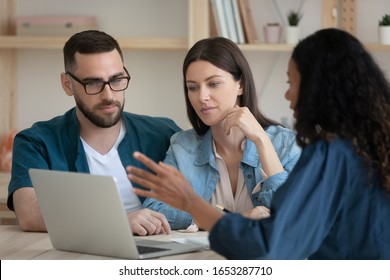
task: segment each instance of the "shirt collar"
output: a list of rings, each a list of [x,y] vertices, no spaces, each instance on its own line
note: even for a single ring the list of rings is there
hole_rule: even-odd
[[[195,166],[200,166],[209,163],[212,167],[217,168],[215,160],[213,144],[213,140],[211,130],[210,128],[204,135],[200,144],[199,151],[198,155],[195,161]],[[259,157],[257,152],[256,145],[251,141],[249,139],[245,139],[242,143],[242,147],[244,151],[243,156],[241,162],[245,164],[249,165],[253,167],[259,167]]]

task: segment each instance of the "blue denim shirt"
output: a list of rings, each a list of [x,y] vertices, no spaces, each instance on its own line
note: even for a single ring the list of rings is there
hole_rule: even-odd
[[[192,129],[186,131],[178,132],[171,137],[171,144],[166,156],[164,162],[175,167],[183,173],[197,194],[207,201],[210,201],[220,177],[213,149],[213,142],[212,135],[210,130],[203,135],[199,135]],[[253,205],[270,207],[272,195],[287,178],[300,156],[301,150],[297,145],[295,139],[296,136],[294,132],[280,126],[271,126],[266,129],[266,132],[269,137],[284,168],[284,171],[264,179],[261,174],[260,168],[262,168],[255,144],[251,140],[247,139],[242,159],[240,164],[240,168],[243,172],[245,184],[248,189],[248,193],[251,197]],[[167,217],[172,229],[176,229],[185,228],[191,224],[192,218],[189,214],[171,207],[161,202],[151,198],[147,198],[144,202],[144,206],[162,213]],[[252,194],[254,188],[260,182],[262,182],[261,190]]]

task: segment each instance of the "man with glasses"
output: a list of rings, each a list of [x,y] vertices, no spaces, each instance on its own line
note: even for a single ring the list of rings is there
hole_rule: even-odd
[[[9,186],[8,207],[14,211],[21,229],[27,231],[47,231],[38,206],[36,196],[28,172],[29,168],[49,169],[115,176],[118,183],[119,191],[133,231],[139,235],[167,233],[171,230],[164,215],[142,207],[143,199],[136,196],[132,191],[132,187],[125,170],[125,166],[138,164],[131,155],[138,149],[157,161],[163,160],[172,134],[181,129],[170,119],[131,114],[123,111],[125,100],[125,93],[131,77],[124,65],[122,52],[116,40],[106,33],[94,30],[90,30],[75,34],[67,41],[63,49],[65,70],[61,75],[62,87],[68,96],[73,96],[76,106],[64,114],[47,121],[35,123],[32,127],[19,133],[14,140],[12,175]]]

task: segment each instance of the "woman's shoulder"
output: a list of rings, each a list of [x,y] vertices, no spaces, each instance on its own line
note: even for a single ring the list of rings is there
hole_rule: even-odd
[[[274,145],[280,145],[285,146],[296,145],[296,132],[288,128],[278,125],[271,125],[265,130],[268,136]]]
[[[269,136],[274,136],[274,137],[278,136],[291,137],[295,137],[296,135],[295,131],[294,131],[291,129],[284,127],[280,125],[271,125],[267,127],[266,132]]]
[[[203,135],[198,135],[194,129],[190,129],[186,130],[180,131],[172,135],[171,140],[171,144],[190,144],[192,145],[199,142],[204,138]]]
[[[359,162],[360,158],[357,154],[351,142],[347,140],[339,138],[335,138],[331,140],[320,139],[314,142],[305,147],[303,153],[311,156],[309,157],[314,157],[318,160],[322,159],[328,161],[333,161],[341,163],[345,161],[350,163],[355,162]]]
[[[173,135],[172,136],[170,142],[170,150],[175,152],[175,153],[179,151],[186,151],[186,153],[193,154],[198,154],[201,147],[203,145],[205,136],[203,135],[198,135],[194,129],[189,129],[183,131],[177,132]]]
[[[327,140],[322,141],[322,145],[327,145],[330,153],[337,155],[344,155],[344,157],[351,158],[356,158],[357,154],[353,145],[351,141],[340,138],[334,138],[334,139],[326,141]]]

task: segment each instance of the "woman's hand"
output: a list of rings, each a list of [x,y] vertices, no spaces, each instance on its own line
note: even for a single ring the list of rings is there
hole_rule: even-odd
[[[157,164],[155,162],[139,152],[135,152],[134,157],[146,166],[152,172],[131,166],[127,167],[128,177],[132,182],[134,182],[152,191],[143,190],[138,188],[133,188],[134,193],[141,196],[150,197],[161,201],[170,205],[175,208],[188,212],[196,221],[200,228],[204,229],[209,231],[220,218],[222,215],[218,210],[214,208],[207,202],[200,197],[195,193],[183,174],[173,167],[165,164],[161,162]]]
[[[262,127],[247,107],[239,107],[237,104],[235,107],[226,111],[221,117],[224,121],[224,131],[229,136],[231,128],[235,126],[241,129],[245,136],[245,137],[254,142],[263,136],[267,137],[266,133]]]
[[[224,119],[224,130],[226,134],[230,133],[231,128],[235,126],[241,129],[247,139],[248,139],[255,143],[257,151],[259,155],[262,167],[263,170],[268,177],[279,173],[284,170],[272,143],[266,132],[249,110],[247,107],[239,107],[237,104],[235,107],[227,111],[222,115],[222,119]]]
[[[255,219],[257,219],[258,220],[270,217],[270,209],[264,206],[257,206],[252,209],[246,211],[240,214],[248,218]]]
[[[196,196],[183,174],[173,167],[160,162],[161,163],[156,163],[139,152],[135,152],[134,157],[141,162],[152,171],[155,173],[152,173],[146,170],[131,166],[127,167],[128,177],[132,182],[139,184],[146,188],[152,190],[150,191],[142,190],[134,187],[134,191],[137,195],[155,198],[181,210],[186,211],[186,206],[188,206],[190,201]]]

